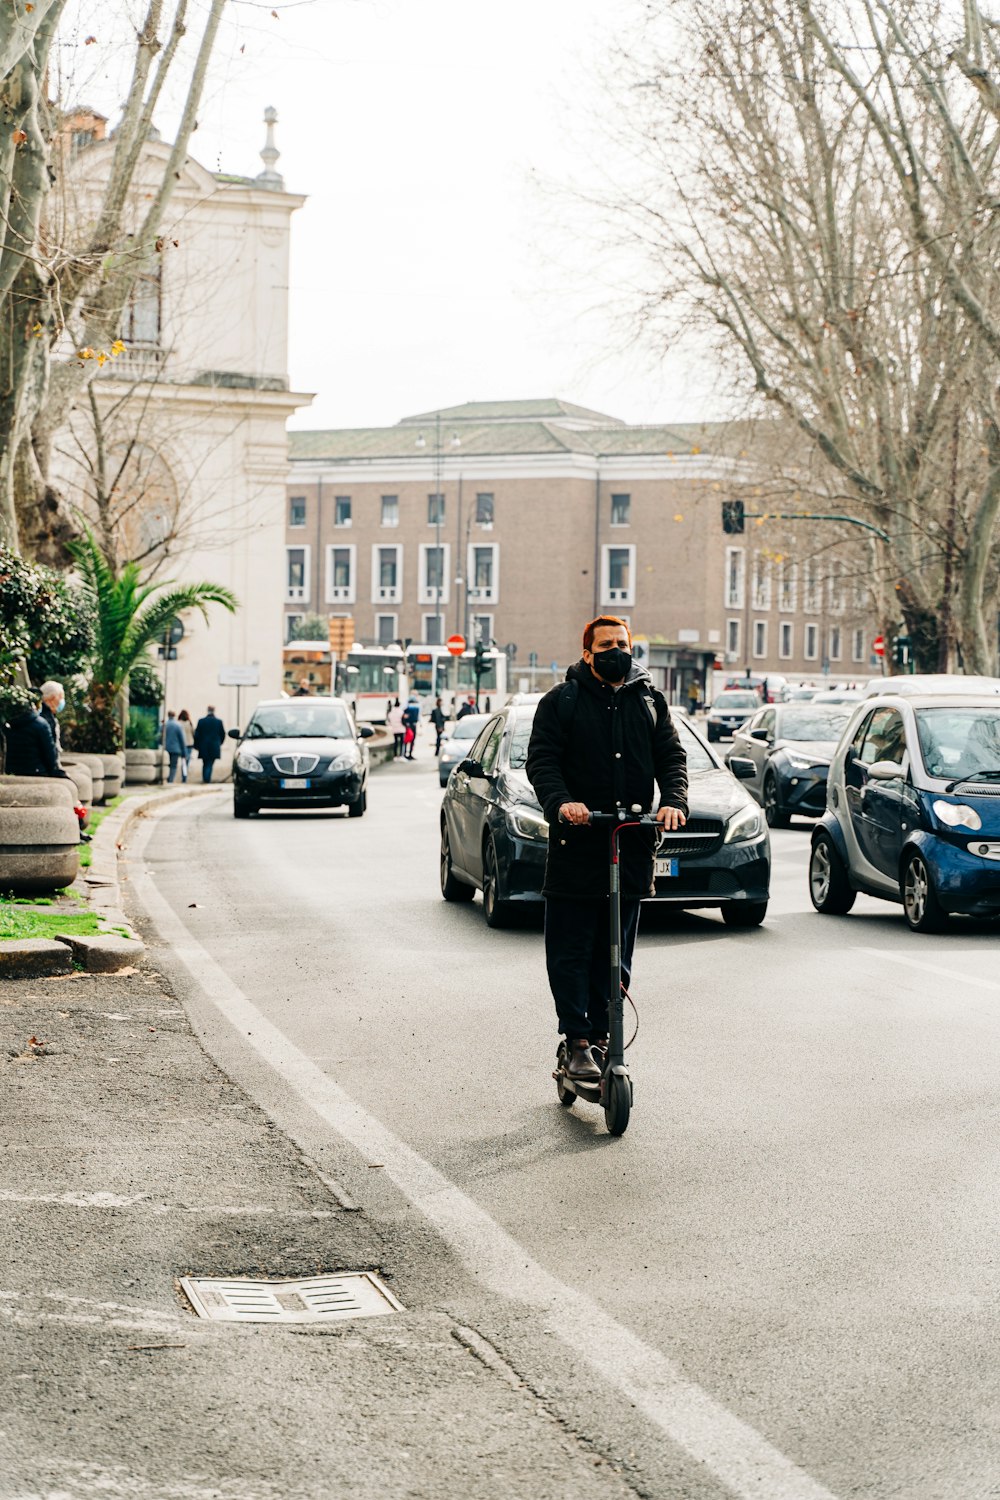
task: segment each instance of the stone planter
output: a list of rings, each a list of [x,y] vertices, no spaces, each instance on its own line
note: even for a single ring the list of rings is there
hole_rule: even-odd
[[[69,761],[63,758],[62,764],[67,776],[76,788],[79,803],[85,807],[93,807],[93,779],[89,768],[81,762]]]
[[[61,760],[64,768],[68,770],[70,764],[83,764],[91,772],[92,784],[93,803],[98,804],[104,801],[105,796],[104,777],[104,764],[102,756],[74,750],[61,752]]]
[[[108,802],[121,793],[124,777],[124,767],[117,753],[113,754],[103,755],[99,757],[104,767],[104,801]]]
[[[79,870],[79,829],[69,782],[30,778],[9,778],[0,788],[0,890],[17,894],[49,893],[72,883]],[[35,783],[25,787],[25,780]]]
[[[166,764],[167,757],[163,750],[149,749],[126,749],[125,754],[125,780],[128,785],[152,785],[160,780],[160,767]]]

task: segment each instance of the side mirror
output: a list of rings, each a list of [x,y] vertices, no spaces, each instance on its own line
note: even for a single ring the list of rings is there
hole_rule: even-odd
[[[729,757],[728,766],[733,775],[739,780],[746,780],[753,779],[756,775],[756,765],[752,759],[740,757]]]
[[[374,728],[368,724],[365,724],[358,726],[358,738],[365,739],[372,737],[374,734]]]
[[[869,780],[882,781],[902,780],[903,774],[902,766],[894,762],[883,760],[874,763],[867,768]]]
[[[763,727],[751,729],[748,736],[756,741],[766,743],[769,741],[769,735],[767,730]]]
[[[466,758],[458,765],[458,770],[468,776],[473,777],[482,777],[484,774],[481,763],[471,758]]]
[[[241,731],[237,728],[231,728],[228,732],[228,737],[237,740],[241,739]]]

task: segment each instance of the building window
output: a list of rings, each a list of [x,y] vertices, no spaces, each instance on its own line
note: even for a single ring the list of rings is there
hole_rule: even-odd
[[[740,652],[741,630],[741,620],[731,618],[726,621],[726,656],[731,661],[738,660]]]
[[[352,523],[352,501],[350,496],[336,496],[334,510],[334,525],[338,527],[350,527]]]
[[[285,615],[285,639],[286,643],[290,642],[293,638],[293,632],[297,626],[305,617],[303,613],[291,612]]]
[[[332,545],[327,547],[327,576],[326,599],[327,603],[354,603],[356,598],[356,587],[355,546],[338,546]]]
[[[797,586],[797,564],[786,561],[781,566],[779,593],[779,610],[783,612],[792,612],[796,609]]]
[[[840,661],[842,657],[842,632],[840,626],[831,626],[829,632],[829,656],[831,661]]]
[[[819,608],[819,590],[816,565],[814,560],[809,560],[803,566],[803,609],[807,612],[816,612]]]
[[[494,522],[494,495],[490,493],[477,493],[475,505],[475,519],[478,526],[492,529]]]
[[[478,614],[471,617],[471,645],[481,641],[484,645],[490,645],[493,639],[493,614]]]
[[[450,545],[445,543],[441,546],[421,544],[420,551],[419,578],[419,603],[424,604],[445,604],[449,603]]]
[[[852,660],[856,663],[862,663],[865,659],[865,633],[862,628],[854,629],[852,644]]]
[[[141,275],[134,284],[122,316],[122,338],[128,348],[160,348],[161,300],[160,275],[158,271]]]
[[[377,644],[381,646],[392,645],[397,638],[397,615],[393,613],[377,613],[375,617],[376,637]]]
[[[286,546],[286,583],[285,600],[289,603],[308,603],[310,599],[310,547],[306,546]]]
[[[818,627],[814,622],[805,625],[804,650],[804,656],[806,660],[816,660],[818,656]]]
[[[845,608],[845,599],[844,564],[840,561],[833,561],[828,580],[828,589],[829,607],[831,611],[840,612]]]
[[[376,604],[402,602],[402,546],[398,544],[388,545],[375,544],[372,549],[372,602]]]
[[[304,527],[306,523],[306,501],[304,497],[294,497],[289,500],[289,526],[293,528]]]
[[[857,574],[854,579],[853,590],[853,605],[856,613],[861,613],[867,608],[869,594],[868,585],[864,578],[861,574]]]
[[[753,608],[757,610],[769,610],[771,606],[771,563],[770,558],[760,553],[755,553],[753,559]]]
[[[498,574],[499,546],[495,544],[470,545],[468,561],[469,598],[479,604],[495,604],[498,600]]]
[[[628,526],[630,522],[630,494],[611,494],[611,511],[610,522],[611,526]]]
[[[428,494],[428,525],[445,525],[445,496],[441,493]]]
[[[423,618],[423,644],[430,645],[441,645],[444,641],[444,617],[440,614],[425,614]]]
[[[744,580],[745,560],[744,549],[737,547],[726,547],[726,576],[725,599],[727,608],[740,609],[744,608]]]
[[[758,659],[765,657],[767,653],[767,621],[754,621],[753,648],[753,656]]]
[[[602,551],[602,599],[604,607],[627,605],[634,605],[635,545],[623,546],[603,546]]]
[[[397,527],[399,523],[399,501],[397,495],[382,495],[381,500],[381,527]]]
[[[791,622],[781,621],[779,628],[779,656],[783,659],[790,659],[793,654],[793,626]]]

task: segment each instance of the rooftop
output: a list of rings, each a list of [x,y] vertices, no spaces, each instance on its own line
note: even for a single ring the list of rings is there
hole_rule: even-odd
[[[403,418],[400,425],[418,425],[433,422],[440,416],[442,421],[488,423],[517,422],[528,420],[554,420],[570,426],[626,426],[620,419],[554,398],[486,402],[471,402]]]

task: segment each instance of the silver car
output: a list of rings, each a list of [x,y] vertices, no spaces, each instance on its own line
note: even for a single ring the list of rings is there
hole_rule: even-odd
[[[485,725],[494,716],[486,714],[469,714],[447,725],[441,743],[438,761],[439,767],[439,780],[442,787],[447,784],[451,771],[468,755],[471,744]]]

